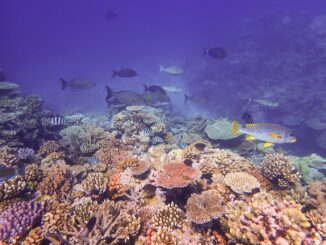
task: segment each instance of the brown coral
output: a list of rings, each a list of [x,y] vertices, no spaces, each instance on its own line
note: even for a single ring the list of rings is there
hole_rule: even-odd
[[[110,177],[109,186],[109,191],[113,199],[115,199],[122,196],[127,193],[128,190],[126,186],[121,183],[120,178],[120,174],[121,173],[117,172]]]
[[[276,183],[281,188],[288,188],[292,186],[298,181],[299,181],[301,176],[300,175],[293,165],[291,159],[279,153],[275,153],[271,154],[267,154],[264,159],[262,163],[262,169],[263,175],[272,181]]]
[[[200,170],[190,167],[180,162],[172,162],[165,164],[163,167],[163,171],[159,173],[159,174],[156,179],[156,184],[167,189],[179,188],[183,188],[188,186],[188,185],[193,183],[198,179],[200,178],[201,174]]]
[[[62,147],[57,141],[51,140],[46,142],[40,147],[40,148],[37,153],[39,155],[44,157],[45,156],[49,155],[49,154],[54,152],[58,152],[62,151]]]
[[[18,164],[18,160],[15,153],[12,148],[6,147],[1,147],[0,150],[0,166],[7,167],[12,167]]]
[[[307,189],[307,192],[310,198],[307,198],[306,203],[306,204],[310,205],[316,209],[321,215],[321,216],[326,217],[326,182],[317,181],[315,182],[310,183]]]
[[[26,181],[23,176],[15,176],[15,177],[4,182],[1,182],[0,185],[0,200],[2,200],[10,198],[17,196],[23,192],[27,189],[27,185]]]
[[[257,180],[256,178],[251,175],[244,172],[233,172],[235,173],[230,173],[225,176],[224,179],[225,184],[229,186],[232,190],[233,191],[239,194],[251,193],[254,190],[260,188],[260,184]]]
[[[157,230],[153,228],[150,228],[147,232],[146,241],[146,245],[175,245],[179,244],[179,239],[174,235],[172,231],[164,229],[161,229]]]
[[[23,243],[23,245],[35,245],[42,244],[40,243],[44,240],[43,231],[41,229],[41,227],[37,227],[33,229],[32,229],[28,234]]]
[[[83,197],[83,198],[76,200],[71,206],[73,221],[76,225],[82,227],[84,224],[85,226],[95,212],[97,210],[98,206],[97,202],[92,200],[90,197]]]
[[[137,176],[143,175],[145,173],[150,169],[150,164],[146,161],[139,161],[136,166],[134,166],[130,167],[130,172],[131,170],[132,175]]]
[[[180,209],[172,202],[171,204],[166,205],[157,211],[153,217],[151,221],[152,226],[156,228],[157,229],[173,229],[179,227],[180,229],[185,221],[185,216],[184,212]]]
[[[103,173],[90,173],[83,181],[81,184],[83,191],[88,195],[96,194],[100,195],[106,192],[107,191],[107,187],[108,181],[107,177],[105,177]]]
[[[186,215],[189,220],[196,224],[203,224],[209,222],[213,219],[219,218],[223,213],[223,207],[224,203],[223,198],[217,191],[211,190],[202,192],[201,194],[192,194],[188,200],[186,206]]]
[[[59,198],[61,199],[65,197],[64,195],[67,195],[72,187],[73,183],[73,177],[68,169],[68,166],[64,164],[58,164],[48,168],[45,172],[45,176],[38,186],[37,189],[42,195],[49,195],[54,197],[55,198]]]

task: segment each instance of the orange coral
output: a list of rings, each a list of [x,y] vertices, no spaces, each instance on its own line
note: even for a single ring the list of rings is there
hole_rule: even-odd
[[[109,191],[113,199],[115,199],[125,194],[127,191],[128,190],[127,187],[122,184],[120,180],[120,172],[117,172],[110,177],[109,186]]]
[[[43,232],[41,229],[41,227],[37,227],[33,229],[28,233],[28,234],[24,242],[23,241],[23,245],[36,245],[40,244],[43,240],[44,239]]]
[[[193,183],[198,179],[200,178],[201,174],[200,170],[190,167],[180,162],[172,162],[164,165],[163,168],[164,171],[160,172],[158,176],[157,175],[156,183],[157,185],[168,189],[179,188],[187,187],[189,184]]]

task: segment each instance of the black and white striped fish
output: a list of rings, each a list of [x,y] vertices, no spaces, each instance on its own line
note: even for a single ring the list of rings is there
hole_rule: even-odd
[[[159,136],[155,136],[152,138],[152,142],[155,144],[159,144],[164,142],[163,138],[162,138]]]
[[[66,122],[65,118],[61,116],[54,116],[50,118],[49,119],[49,123],[54,126],[64,125]]]
[[[147,136],[151,136],[152,134],[152,132],[150,128],[145,128],[140,132],[144,135]]]

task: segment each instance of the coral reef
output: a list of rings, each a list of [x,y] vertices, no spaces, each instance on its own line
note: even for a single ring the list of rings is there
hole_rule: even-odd
[[[281,188],[288,188],[300,180],[300,175],[293,165],[292,161],[287,157],[282,154],[276,153],[274,154],[267,154],[264,159],[262,163],[262,167],[263,175],[275,183]]]
[[[83,181],[81,184],[81,186],[84,192],[88,195],[90,195],[95,194],[100,195],[106,192],[107,191],[108,183],[108,178],[106,177],[101,173],[90,173]]]
[[[169,162],[171,163],[166,163],[163,167],[163,171],[160,172],[156,179],[156,184],[167,189],[179,188],[183,188],[188,186],[188,185],[193,183],[198,179],[200,178],[201,174],[200,170],[190,167],[180,162]]]
[[[21,201],[14,204],[0,214],[0,240],[12,243],[19,239],[33,227],[39,220],[42,214],[44,208],[42,203],[35,202],[31,201],[32,202]]]
[[[224,177],[224,181],[226,185],[230,187],[233,191],[239,194],[250,193],[254,190],[260,188],[260,184],[255,177],[251,175],[244,172],[235,172],[233,173],[229,173]]]
[[[203,191],[201,194],[192,194],[188,200],[186,206],[186,217],[191,221],[196,224],[203,224],[209,222],[213,219],[220,218],[223,213],[224,200],[222,196],[218,192],[214,190]]]
[[[151,221],[151,225],[156,229],[160,230],[163,229],[167,229],[167,230],[176,228],[179,227],[180,229],[185,221],[185,216],[184,212],[177,207],[174,203],[169,204],[164,206],[156,212]]]

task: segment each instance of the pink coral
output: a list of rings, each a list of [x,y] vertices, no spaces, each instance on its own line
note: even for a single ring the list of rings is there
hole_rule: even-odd
[[[189,184],[193,183],[198,179],[199,179],[201,175],[201,171],[197,169],[188,166],[183,163],[179,162],[172,162],[164,165],[163,168],[164,171],[160,172],[156,180],[156,184],[167,189],[179,188],[183,188],[188,186]]]

